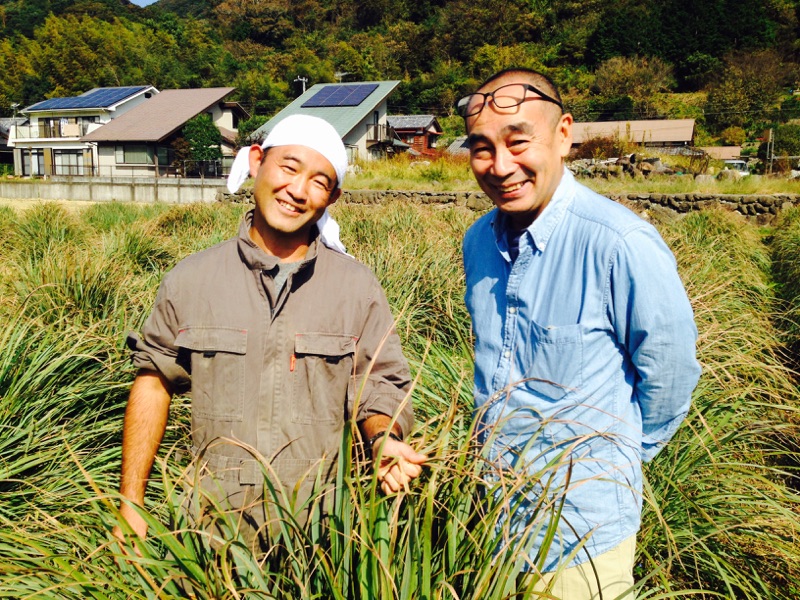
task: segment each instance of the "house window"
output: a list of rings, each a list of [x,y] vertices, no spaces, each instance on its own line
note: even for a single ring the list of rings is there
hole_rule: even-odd
[[[163,166],[170,165],[174,159],[174,151],[168,147],[164,146],[159,146],[157,149],[158,165]]]
[[[54,172],[55,175],[83,175],[83,152],[80,150],[53,150]]]
[[[145,164],[149,165],[153,164],[153,149],[144,144],[127,144],[116,146],[116,164]]]
[[[44,175],[44,156],[42,150],[32,150],[22,149],[23,159],[23,175],[27,176],[30,175]]]

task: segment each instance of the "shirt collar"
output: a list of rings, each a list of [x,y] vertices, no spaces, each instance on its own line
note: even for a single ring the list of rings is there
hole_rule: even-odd
[[[544,251],[551,236],[556,227],[562,220],[574,197],[575,189],[575,181],[571,172],[565,166],[561,180],[550,201],[541,213],[527,229],[534,245],[539,251]],[[499,251],[509,260],[506,233],[508,226],[508,218],[496,208],[491,222]]]
[[[268,254],[255,243],[250,236],[250,229],[252,225],[254,210],[250,210],[246,214],[239,227],[237,237],[239,253],[244,263],[252,270],[271,270],[280,262],[279,258],[272,255]],[[306,264],[312,262],[316,259],[319,247],[318,238],[318,230],[315,225],[314,232],[314,238],[309,245],[305,258],[301,262],[299,269],[303,269]]]

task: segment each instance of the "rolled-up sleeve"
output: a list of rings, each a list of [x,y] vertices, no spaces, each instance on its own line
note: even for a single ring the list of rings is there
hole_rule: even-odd
[[[642,456],[645,461],[651,460],[675,433],[690,408],[692,393],[698,381],[701,369],[696,357],[697,331],[691,306],[678,273],[674,257],[655,229],[648,225],[634,229],[621,239],[611,267],[610,292],[610,314],[618,341],[625,349],[634,369],[633,399],[640,407],[643,433]]]
[[[357,348],[356,365],[356,384],[355,397],[350,399],[351,414],[355,413],[357,421],[362,421],[371,416],[380,414],[395,418],[404,436],[409,434],[413,426],[413,412],[410,395],[411,379],[407,362],[403,354],[399,337],[395,330],[394,319],[382,289],[376,280],[368,294],[364,324]]]
[[[171,278],[168,274],[161,283],[152,312],[144,323],[141,334],[129,331],[126,342],[132,353],[132,364],[138,369],[158,371],[179,391],[188,389],[190,382],[190,374],[180,361],[178,349],[175,344],[178,328],[178,319],[176,315],[172,298]]]

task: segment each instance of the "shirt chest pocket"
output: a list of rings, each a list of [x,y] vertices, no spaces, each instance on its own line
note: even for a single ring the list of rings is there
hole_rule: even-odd
[[[543,327],[531,321],[530,332],[529,354],[526,358],[525,387],[542,397],[552,400],[559,400],[571,393],[579,393],[583,380],[583,345],[580,325],[576,324],[571,325]]]
[[[236,328],[201,326],[194,326],[181,329],[176,339],[176,344],[179,348],[179,356],[182,354],[190,361],[192,410],[197,417],[225,421],[241,421],[243,417],[245,392],[245,357],[247,345],[247,330]]]
[[[356,337],[345,334],[317,333],[298,333],[295,337],[294,367],[292,374],[293,385],[292,412],[292,421],[301,424],[324,423],[344,423],[347,398],[352,392],[354,356],[356,347]]]

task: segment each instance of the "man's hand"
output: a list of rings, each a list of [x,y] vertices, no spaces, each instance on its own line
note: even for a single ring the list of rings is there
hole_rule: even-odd
[[[120,510],[120,515],[128,524],[133,531],[139,538],[143,539],[145,538],[148,527],[145,521],[137,511],[126,503],[122,503]],[[121,526],[114,526],[113,535],[121,541],[124,541],[124,535]]]
[[[416,452],[406,443],[392,438],[387,435],[375,441],[372,448],[373,465],[376,470],[382,491],[387,495],[400,492],[402,490],[408,490],[408,483],[422,473],[422,465],[427,461],[427,456]]]
[[[128,524],[135,535],[134,539],[127,539],[128,543],[132,543],[136,555],[141,557],[141,553],[136,542],[139,539],[145,539],[148,527],[145,521],[135,509],[126,503],[122,502],[120,509],[120,515]],[[126,541],[126,537],[121,526],[117,524],[112,531],[112,535],[118,540],[124,551]]]

